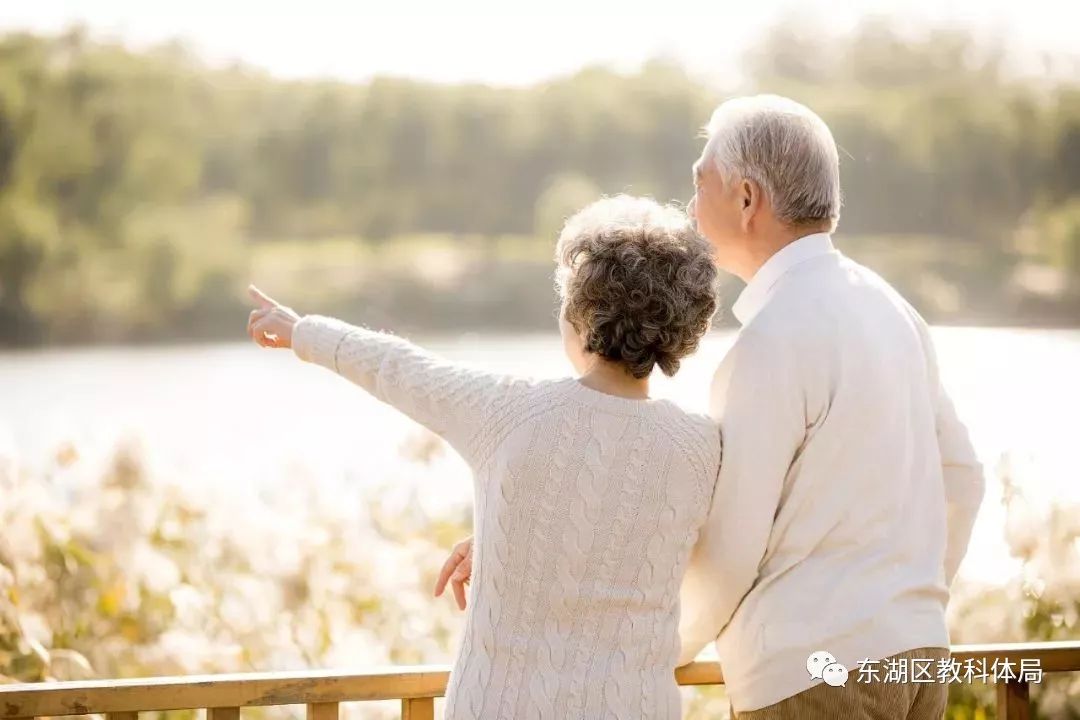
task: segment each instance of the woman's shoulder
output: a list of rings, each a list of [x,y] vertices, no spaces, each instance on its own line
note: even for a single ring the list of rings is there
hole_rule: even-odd
[[[689,410],[673,401],[665,399],[653,402],[653,419],[656,431],[666,434],[671,441],[693,455],[702,466],[701,470],[707,474],[719,467],[722,451],[722,437],[719,424],[712,418],[706,414]]]
[[[671,400],[662,398],[642,400],[611,395],[589,388],[573,377],[553,378],[516,378],[506,387],[519,397],[520,405],[528,408],[534,415],[537,411],[573,408],[587,408],[605,415],[641,418],[653,432],[669,437],[680,444],[711,456],[719,453],[721,441],[719,425],[707,414],[690,410]]]
[[[719,431],[719,425],[711,416],[704,412],[693,410],[678,402],[667,398],[662,398],[649,401],[656,411],[656,420],[665,422],[673,426],[693,428],[711,434],[713,430]]]

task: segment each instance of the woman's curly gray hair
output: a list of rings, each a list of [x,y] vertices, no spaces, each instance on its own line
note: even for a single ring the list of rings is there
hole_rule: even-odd
[[[697,235],[683,211],[645,198],[619,195],[594,202],[567,220],[556,245],[556,283],[564,304],[564,317],[583,338],[585,350],[621,364],[636,378],[645,378],[656,365],[669,377],[677,372],[681,359],[695,351],[715,312],[717,271],[707,242]]]

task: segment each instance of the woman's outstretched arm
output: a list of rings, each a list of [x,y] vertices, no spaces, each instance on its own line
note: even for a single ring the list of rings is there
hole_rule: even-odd
[[[300,359],[326,367],[362,387],[376,398],[393,406],[448,441],[470,463],[481,462],[489,443],[484,441],[495,431],[491,421],[513,396],[516,384],[511,377],[487,372],[445,360],[400,337],[352,325],[336,319],[314,315],[300,317],[252,288],[252,293],[262,308],[252,313],[248,331],[259,344],[271,347],[290,347]]]

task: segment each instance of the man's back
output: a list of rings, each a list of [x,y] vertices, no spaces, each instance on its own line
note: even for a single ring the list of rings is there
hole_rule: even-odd
[[[807,670],[807,657],[818,650],[830,653],[856,677],[858,660],[881,658],[914,648],[949,646],[944,612],[952,573],[946,562],[948,539],[946,485],[938,435],[941,413],[936,364],[924,322],[880,277],[831,249],[831,244],[785,262],[744,314],[745,326],[714,380],[712,405],[724,437],[724,457],[714,505],[731,509],[714,520],[710,543],[723,570],[714,574],[713,591],[719,591],[718,618],[736,608],[717,643],[734,709],[741,712],[772,705],[818,684]],[[964,463],[975,463],[966,434],[962,433]]]

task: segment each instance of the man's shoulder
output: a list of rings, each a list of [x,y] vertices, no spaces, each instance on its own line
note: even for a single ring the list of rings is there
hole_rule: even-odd
[[[740,329],[735,339],[714,372],[711,385],[711,393],[715,401],[718,388],[728,387],[732,382],[747,383],[771,383],[781,378],[788,378],[801,373],[800,367],[810,359],[800,357],[798,335],[805,335],[806,330],[778,315],[776,320],[762,312],[750,323]]]
[[[841,253],[836,253],[835,262],[818,264],[795,277],[778,289],[774,299],[755,321],[762,333],[777,332],[785,334],[797,327],[812,331],[819,329],[821,322],[836,321],[848,315],[874,310],[902,315],[907,319],[921,319],[916,310],[891,283],[874,270]]]
[[[873,269],[849,257],[842,255],[838,267],[845,275],[848,281],[840,286],[855,289],[868,289],[882,294],[902,305],[910,308],[910,305],[899,291],[884,277]]]
[[[874,271],[843,255],[835,263],[821,264],[779,287],[770,301],[740,332],[730,354],[732,363],[742,358],[744,364],[761,364],[763,371],[776,371],[782,367],[799,372],[807,372],[814,366],[832,363],[836,356],[851,352],[851,343],[880,339],[884,333],[865,334],[857,330],[861,327],[893,328],[902,335],[925,334],[926,323],[910,303],[887,281]]]

